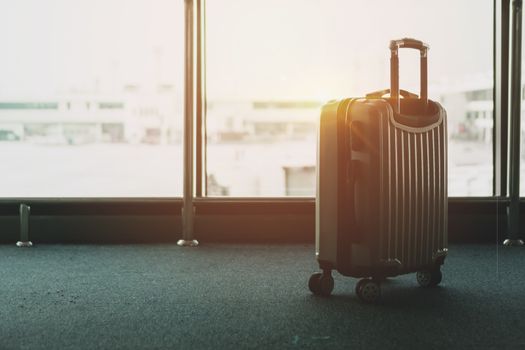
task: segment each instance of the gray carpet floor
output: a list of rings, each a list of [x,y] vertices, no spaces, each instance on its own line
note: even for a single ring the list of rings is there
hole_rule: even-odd
[[[444,349],[525,349],[525,248],[506,248],[493,245],[453,245],[443,270],[444,276],[441,286],[433,289],[423,289],[417,286],[414,274],[388,280],[383,286],[383,301],[376,305],[362,304],[353,292],[357,280],[336,274],[334,295],[329,298],[314,297],[308,290],[307,281],[311,273],[317,271],[313,245],[250,245],[204,244],[197,248],[180,248],[175,245],[38,245],[31,249],[22,249],[9,245],[0,246],[0,349],[140,349],[145,348],[190,349]]]

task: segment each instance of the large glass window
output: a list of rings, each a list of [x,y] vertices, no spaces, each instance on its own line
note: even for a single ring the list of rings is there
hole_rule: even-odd
[[[448,113],[449,158],[449,196],[491,196],[492,192],[493,61],[493,0],[476,1],[474,16],[472,2],[451,0],[437,1],[422,0],[378,1],[311,0],[270,0],[262,1],[224,0],[207,2],[207,194],[211,196],[313,196],[315,191],[316,129],[321,105],[331,99],[356,96],[389,87],[389,40],[404,37],[413,37],[427,42],[431,48],[429,55],[429,97],[445,105]],[[419,93],[418,54],[414,52],[401,52],[401,88]]]
[[[17,0],[5,5],[0,15],[0,39],[2,46],[0,57],[0,163],[2,167],[0,197],[155,197],[180,196],[182,192],[182,154],[181,150],[183,98],[184,2],[171,0]]]

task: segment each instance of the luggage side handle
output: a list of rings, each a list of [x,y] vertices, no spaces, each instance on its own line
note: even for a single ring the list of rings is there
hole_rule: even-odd
[[[410,48],[420,50],[420,98],[425,110],[426,110],[428,103],[428,69],[427,56],[429,48],[429,45],[421,41],[410,38],[405,38],[391,41],[389,46],[391,53],[391,96],[394,100],[394,111],[399,114],[400,112],[400,102],[399,95],[400,97],[399,82],[399,63],[398,50],[401,48]]]

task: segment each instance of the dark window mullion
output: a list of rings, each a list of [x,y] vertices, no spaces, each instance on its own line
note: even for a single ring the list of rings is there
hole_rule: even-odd
[[[493,111],[493,118],[494,122],[493,133],[493,193],[496,196],[505,197],[508,193],[508,130],[509,68],[508,64],[509,60],[510,0],[494,0],[494,15],[493,66],[494,78],[493,82],[494,86],[493,95],[494,106]]]

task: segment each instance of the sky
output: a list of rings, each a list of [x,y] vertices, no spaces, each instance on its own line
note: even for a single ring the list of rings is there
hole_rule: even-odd
[[[302,97],[354,96],[389,87],[389,40],[404,37],[413,37],[427,42],[431,48],[429,55],[429,79],[434,82],[440,78],[456,79],[481,73],[489,73],[492,69],[492,29],[493,13],[491,0],[398,0],[394,1],[384,0],[267,0],[263,1],[228,0],[207,2],[208,38],[208,91],[210,96],[226,94],[237,95],[281,96]],[[418,90],[418,53],[409,50],[401,55],[401,87]],[[250,80],[251,88],[245,85]]]
[[[0,40],[3,52],[0,56],[0,96],[51,96],[58,93],[66,93],[71,90],[90,92],[97,90],[103,93],[120,91],[123,85],[130,84],[152,85],[158,82],[176,84],[182,92],[183,57],[184,1],[164,0],[20,0],[14,1],[0,0],[5,3],[4,11],[0,12]]]
[[[481,75],[490,78],[492,67],[492,0],[367,0],[207,0],[207,86],[209,99],[309,99],[320,100],[357,95],[389,87],[389,40],[404,37],[414,37],[429,43],[429,78],[431,85]],[[124,85],[134,84],[149,90],[158,83],[175,85],[178,94],[182,94],[184,46],[184,0],[0,0],[4,9],[0,14],[0,99],[49,97],[75,91],[82,93],[118,94]],[[401,58],[401,87],[418,92],[418,58],[416,52],[403,52]]]

